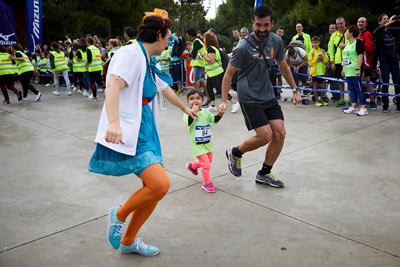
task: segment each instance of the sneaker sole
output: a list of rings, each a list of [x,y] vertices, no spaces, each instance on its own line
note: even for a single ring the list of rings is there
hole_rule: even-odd
[[[232,175],[234,175],[236,177],[241,177],[241,175],[238,176],[234,174],[231,168],[229,161],[230,161],[228,153],[228,150],[226,150],[226,156],[228,160],[228,167]]]
[[[210,191],[205,188],[202,186],[202,189],[208,193],[214,193],[217,191]]]
[[[138,255],[150,257],[155,256],[159,254],[160,254],[160,250],[159,249],[156,253],[152,254],[143,254],[138,252],[132,251],[132,252],[130,251],[124,252],[120,250],[120,253],[123,254],[138,254]]]

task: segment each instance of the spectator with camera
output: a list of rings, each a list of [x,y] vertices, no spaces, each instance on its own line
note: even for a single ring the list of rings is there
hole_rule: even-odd
[[[383,83],[389,83],[389,77],[391,73],[392,79],[394,84],[396,84],[395,89],[395,94],[400,94],[400,81],[399,60],[398,55],[396,50],[395,39],[396,36],[400,36],[400,27],[388,27],[396,22],[400,21],[400,16],[393,15],[389,20],[388,14],[381,14],[378,18],[378,22],[379,26],[375,29],[374,33],[378,59],[379,59],[380,67]],[[383,112],[385,113],[389,112],[389,99],[386,95],[382,97],[383,108]],[[397,106],[395,111],[396,113],[400,112],[400,98],[396,96],[396,104]],[[382,93],[388,93],[388,85],[382,85]]]

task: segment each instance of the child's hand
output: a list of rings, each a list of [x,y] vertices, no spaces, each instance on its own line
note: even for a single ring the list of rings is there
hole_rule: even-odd
[[[322,55],[318,55],[317,60],[322,61],[323,60],[323,56]]]
[[[195,112],[199,111],[200,109],[200,105],[194,104],[192,107],[192,111]]]

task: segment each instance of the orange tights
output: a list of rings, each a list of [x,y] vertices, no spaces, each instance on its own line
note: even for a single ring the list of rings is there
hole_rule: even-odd
[[[121,244],[125,246],[129,246],[133,243],[138,232],[141,227],[149,217],[155,208],[159,200],[163,198],[168,191],[170,185],[170,181],[163,167],[159,164],[153,164],[143,171],[140,176],[143,183],[143,187],[132,195],[124,204],[123,206],[119,208],[116,215],[119,221],[124,222],[131,212],[132,216],[130,222],[123,238]]]

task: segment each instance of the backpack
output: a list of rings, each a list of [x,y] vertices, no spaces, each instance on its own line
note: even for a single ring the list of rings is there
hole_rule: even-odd
[[[223,50],[219,50],[221,58],[222,66],[224,70],[225,71],[226,71],[229,61],[230,60],[228,55]]]

